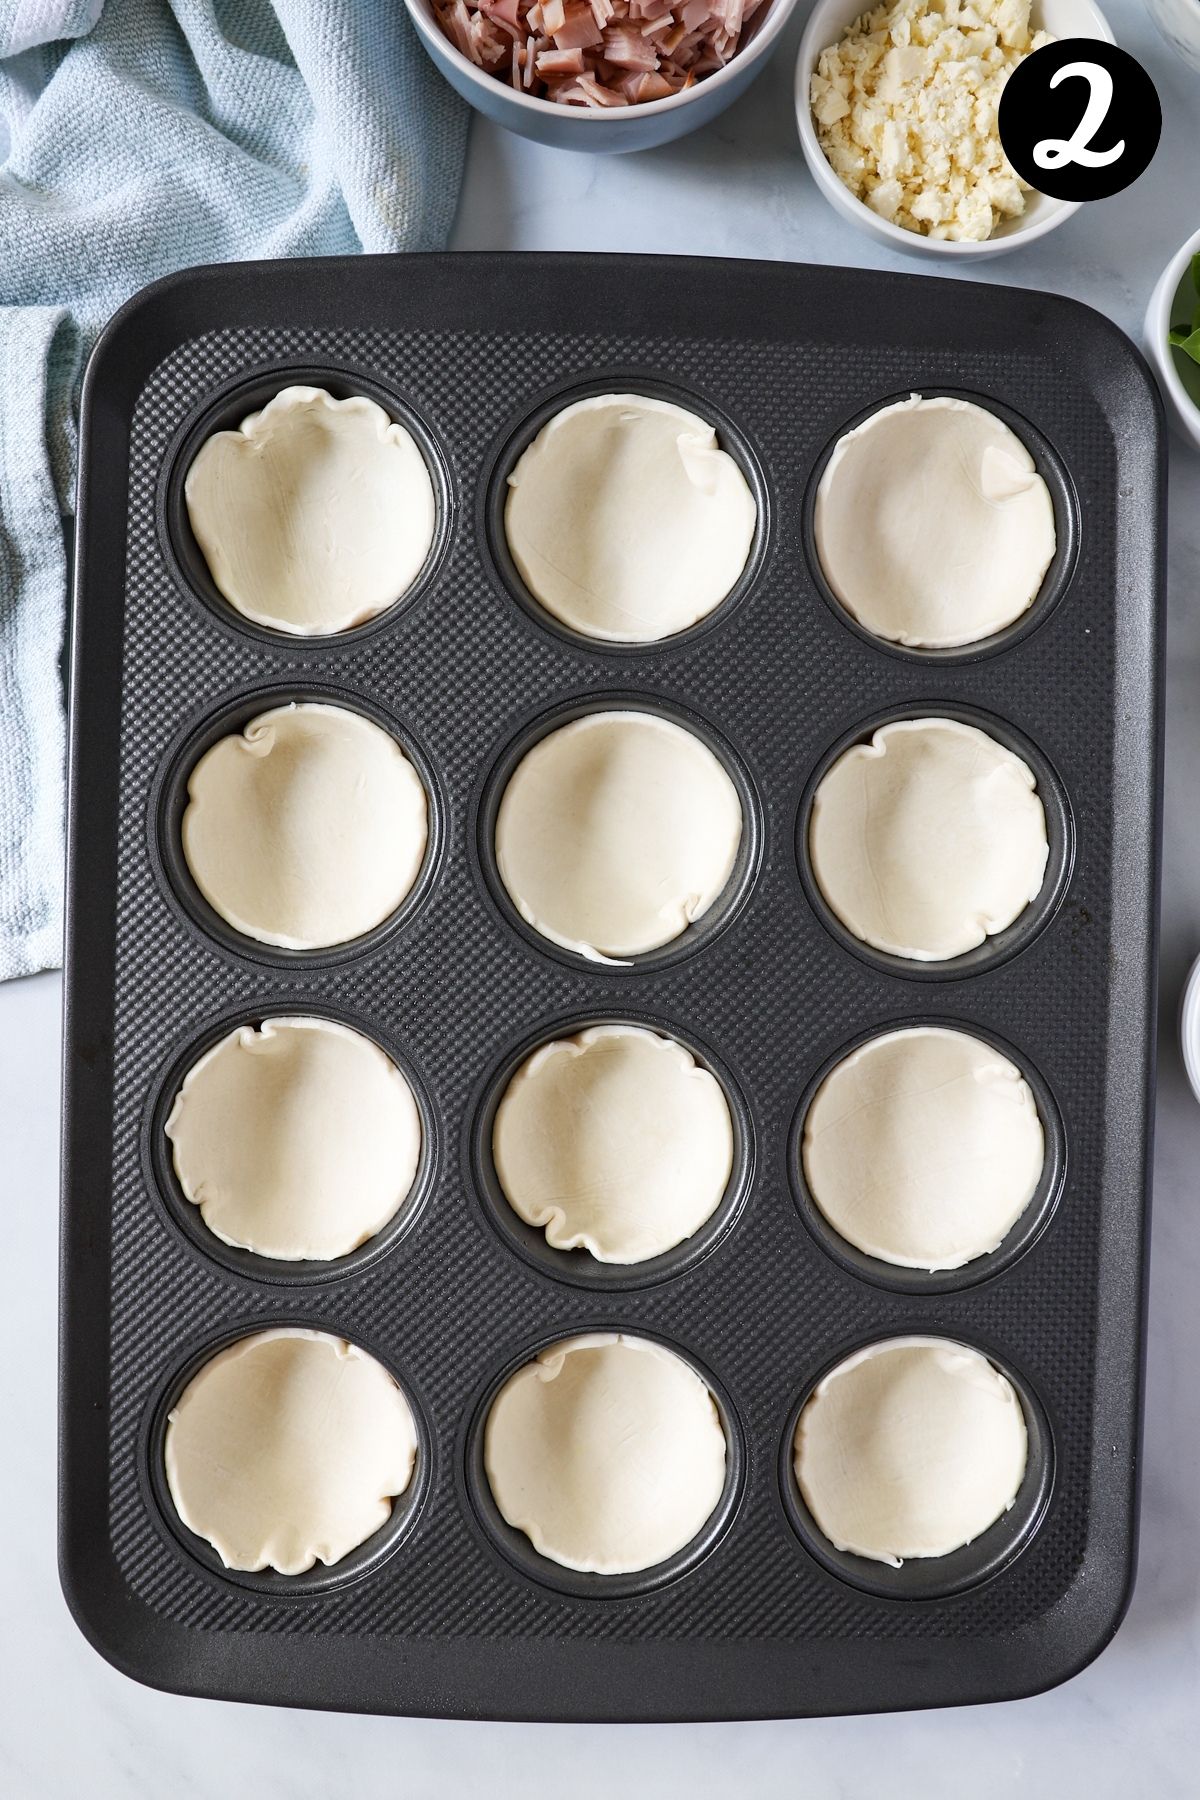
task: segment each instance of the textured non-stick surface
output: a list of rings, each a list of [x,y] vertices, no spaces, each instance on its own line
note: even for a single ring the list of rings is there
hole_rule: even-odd
[[[194,271],[149,290],[119,317],[92,360],[85,397],[75,625],[64,1181],[62,1571],[78,1620],[106,1655],[142,1679],[195,1693],[402,1712],[581,1718],[725,1717],[881,1709],[1018,1695],[1060,1680],[1107,1642],[1127,1601],[1134,1559],[1158,824],[1161,453],[1157,404],[1139,358],[1097,314],[1057,298],[930,279],[755,264],[534,256],[376,259]],[[308,643],[249,632],[189,589],[168,546],[172,456],[203,412],[264,373],[283,386],[290,365],[392,394],[426,429],[452,505],[445,556],[413,603],[345,640]],[[587,966],[520,931],[499,906],[478,852],[491,770],[533,720],[573,702],[611,695],[667,703],[731,749],[757,799],[758,862],[737,912],[657,964],[628,971]],[[499,455],[548,397],[586,384],[633,388],[663,382],[728,424],[761,483],[768,527],[757,577],[726,612],[678,642],[631,651],[572,642],[512,599],[488,552],[489,481]],[[799,1099],[834,1052],[870,1031],[917,1018],[976,1023],[1026,1061],[1058,1110],[1066,1169],[1042,1231],[991,1279],[927,1293],[865,1277],[831,1256],[801,1216],[787,1151]],[[823,755],[860,720],[939,707],[989,714],[1031,741],[1061,785],[1073,864],[1054,913],[1007,957],[919,978],[853,953],[816,915],[795,852],[801,796]],[[749,1191],[707,1254],[642,1286],[582,1285],[506,1240],[479,1185],[477,1115],[514,1048],[576,1024],[628,1015],[657,1022],[711,1053],[747,1102]],[[180,1223],[153,1143],[171,1081],[222,1025],[315,1007],[349,1019],[401,1052],[428,1104],[434,1139],[424,1195],[382,1253],[320,1279],[216,1261]],[[988,654],[922,660],[871,644],[820,594],[805,553],[805,494],[819,458],[846,423],[885,396],[943,387],[979,394],[1032,423],[1077,514],[1078,564],[1056,605]],[[499,1373],[554,1335],[624,1325],[673,1342],[715,1378],[740,1449],[734,1514],[711,1550],[676,1579],[637,1594],[560,1593],[506,1555],[473,1490],[472,1422]],[[173,796],[214,712],[306,691],[344,698],[392,721],[432,771],[439,840],[423,895],[397,928],[354,951],[301,959],[233,946],[202,929],[171,850]],[[1044,1410],[1052,1491],[1044,1517],[986,1581],[941,1599],[918,1568],[899,1599],[863,1592],[808,1553],[784,1497],[782,1443],[797,1402],[834,1357],[878,1335],[930,1331],[973,1342],[1010,1368]],[[219,1574],[171,1515],[151,1474],[164,1408],[198,1354],[241,1330],[292,1319],[348,1334],[379,1354],[405,1383],[427,1431],[421,1492],[394,1548],[300,1584]]]

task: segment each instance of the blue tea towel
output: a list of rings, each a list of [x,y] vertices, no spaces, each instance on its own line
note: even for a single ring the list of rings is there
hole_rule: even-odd
[[[466,113],[419,46],[398,0],[0,0],[0,476],[0,980],[60,962],[64,737],[60,669],[67,585],[63,519],[72,509],[78,382],[90,346],[112,311],[142,284],[186,265],[239,259],[443,248],[458,200]]]

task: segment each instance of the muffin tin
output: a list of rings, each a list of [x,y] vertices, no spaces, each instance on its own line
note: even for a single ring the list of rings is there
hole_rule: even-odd
[[[883,1710],[1013,1697],[1063,1680],[1107,1643],[1127,1603],[1134,1562],[1159,831],[1162,464],[1158,404],[1139,357],[1099,315],[1057,297],[895,275],[657,258],[454,255],[191,270],[147,290],[116,317],[85,381],[74,625],[65,1082],[61,1566],[71,1608],[96,1647],[131,1675],[174,1690],[260,1701],[423,1714],[558,1719],[690,1719]],[[698,627],[657,645],[602,645],[563,630],[525,594],[497,536],[504,472],[549,412],[590,391],[667,393],[713,421],[756,492],[761,523],[745,581]],[[412,1198],[379,1238],[334,1265],[270,1263],[213,1241],[175,1185],[161,1127],[186,1067],[234,1024],[307,1011],[344,1020],[393,1052],[417,1094],[427,1140]],[[994,642],[928,655],[869,639],[826,594],[812,555],[810,494],[830,446],[867,411],[906,392],[960,392],[992,407],[1026,439],[1054,495],[1061,552],[1029,616]],[[354,1339],[395,1372],[419,1422],[418,1472],[387,1528],[340,1565],[293,1578],[230,1573],[175,1517],[160,1469],[165,1414],[199,1362],[238,1335],[278,1323],[308,1324]],[[198,442],[296,380],[371,395],[413,432],[433,472],[440,526],[427,569],[395,608],[341,637],[295,640],[240,620],[212,589],[186,527],[180,481]],[[504,777],[533,738],[583,709],[655,708],[699,733],[724,760],[743,798],[743,850],[725,897],[678,941],[625,967],[590,964],[519,922],[496,876],[490,834]],[[396,917],[356,943],[309,955],[256,945],[221,925],[190,885],[177,840],[188,770],[214,737],[279,702],[302,697],[356,707],[394,733],[427,783],[431,843],[418,885]],[[1049,1165],[1031,1213],[992,1257],[931,1279],[841,1253],[816,1226],[796,1159],[804,1102],[834,1059],[875,1031],[923,1021],[962,1026],[1001,1046],[1029,1079],[1045,1122]],[[669,1564],[614,1582],[549,1565],[498,1518],[479,1465],[485,1404],[506,1375],[553,1339],[599,1328],[659,1337],[710,1379],[731,1445],[726,1491],[704,1534]],[[877,957],[831,921],[806,868],[807,800],[829,757],[888,717],[967,717],[1029,757],[1047,806],[1052,858],[1041,898],[1007,934],[950,965]],[[549,1248],[505,1211],[490,1165],[489,1122],[506,1073],[539,1041],[617,1019],[676,1034],[725,1084],[737,1140],[729,1192],[702,1233],[653,1263],[620,1270]],[[954,1557],[892,1569],[839,1554],[812,1529],[791,1474],[791,1430],[814,1382],[848,1351],[885,1336],[940,1334],[982,1349],[1017,1385],[1030,1430],[1030,1470],[1013,1511]]]

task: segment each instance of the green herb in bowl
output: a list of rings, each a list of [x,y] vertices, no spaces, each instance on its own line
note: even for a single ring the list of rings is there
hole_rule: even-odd
[[[1168,343],[1184,358],[1190,359],[1192,364],[1200,366],[1200,251],[1192,257],[1189,272],[1180,284],[1176,297],[1174,312],[1183,311],[1183,319],[1171,325],[1168,334]],[[1181,375],[1188,376],[1192,371],[1181,366]]]

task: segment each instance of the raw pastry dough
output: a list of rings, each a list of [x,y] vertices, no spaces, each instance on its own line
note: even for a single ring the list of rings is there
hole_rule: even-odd
[[[367,1353],[341,1339],[313,1330],[281,1327],[243,1338],[214,1356],[189,1383],[169,1417],[165,1441],[165,1467],[170,1494],[183,1524],[213,1545],[226,1567],[254,1572],[270,1566],[286,1576],[303,1573],[317,1561],[333,1565],[380,1529],[390,1516],[392,1499],[408,1490],[416,1458],[417,1438],[410,1408],[392,1376]]]
[[[733,869],[741,837],[742,817],[737,791],[717,756],[694,734],[655,714],[635,711],[590,713],[549,733],[527,752],[509,780],[497,816],[495,846],[500,875],[518,911],[542,935],[593,960],[624,959],[674,940],[718,899]]]
[[[913,647],[953,647],[981,641],[1019,618],[1035,600],[1056,550],[1055,517],[1050,493],[1027,448],[1006,424],[979,405],[952,398],[915,396],[879,410],[840,440],[819,483],[814,520],[818,558],[831,589],[853,617],[876,636]]]
[[[978,1352],[945,1339],[911,1337],[886,1340],[848,1357],[820,1382],[801,1414],[795,1438],[795,1473],[802,1495],[818,1527],[836,1548],[897,1567],[906,1559],[940,1557],[973,1541],[1011,1507],[1023,1480],[1027,1459],[1027,1433],[1021,1403],[1011,1383]]]
[[[680,633],[713,611],[734,587],[747,562],[758,515],[753,495],[736,461],[718,446],[715,430],[706,421],[671,403],[638,395],[610,394],[578,401],[551,418],[520,457],[510,476],[504,527],[512,557],[532,594],[558,619],[586,636],[611,641],[649,642]]]
[[[188,781],[189,801],[181,821],[183,854],[198,888],[220,916],[245,936],[280,947],[307,950],[340,944],[368,932],[397,909],[411,890],[423,861],[427,838],[427,799],[419,776],[392,736],[362,715],[333,705],[309,703],[275,708],[256,717],[240,732],[222,738],[199,759]]]
[[[921,962],[947,960],[971,950],[1012,923],[1042,888],[1049,848],[1044,809],[1028,764],[979,729],[950,719],[924,718],[889,723],[839,757],[818,785],[810,822],[810,852],[818,886],[837,917],[853,935],[882,951]]]
[[[279,1017],[236,1028],[206,1052],[186,1074],[165,1126],[182,1192],[199,1209],[207,1227],[224,1242],[272,1258],[326,1260],[342,1257],[375,1235],[395,1214],[411,1190],[423,1141],[420,1117],[409,1083],[388,1056],[372,1041],[339,1023],[320,1017]]]
[[[282,632],[301,636],[343,632],[373,617],[401,598],[422,568],[434,539],[437,506],[427,464],[409,432],[364,395],[338,400],[319,387],[288,386],[235,430],[218,431],[201,446],[185,478],[185,497],[191,528],[219,591],[245,617]]]
[[[803,1136],[803,1165],[808,1188],[821,1212],[840,1235],[865,1253],[896,1265],[930,1270],[954,1269],[997,1248],[1032,1199],[1044,1167],[1044,1134],[1032,1092],[1014,1064],[983,1041],[957,1030],[920,1027],[881,1034],[851,1053],[824,1080],[809,1109]]]
[[[657,1343],[638,1337],[597,1332],[552,1344],[508,1380],[492,1404],[485,1427],[485,1469],[495,1503],[508,1524],[526,1533],[539,1553],[567,1568],[612,1575],[639,1571],[663,1562],[693,1540],[717,1507],[725,1482],[726,1443],[717,1408],[705,1384],[686,1362]]]
[[[492,1135],[496,1172],[511,1206],[528,1224],[545,1228],[546,1241],[557,1250],[585,1249],[602,1261],[627,1265],[653,1258],[690,1236],[709,1218],[725,1192],[732,1166],[733,1134],[728,1105],[719,1083],[679,1044],[643,1028],[617,1024],[590,1027],[574,1037],[542,1045],[515,1073],[498,1108]]]

